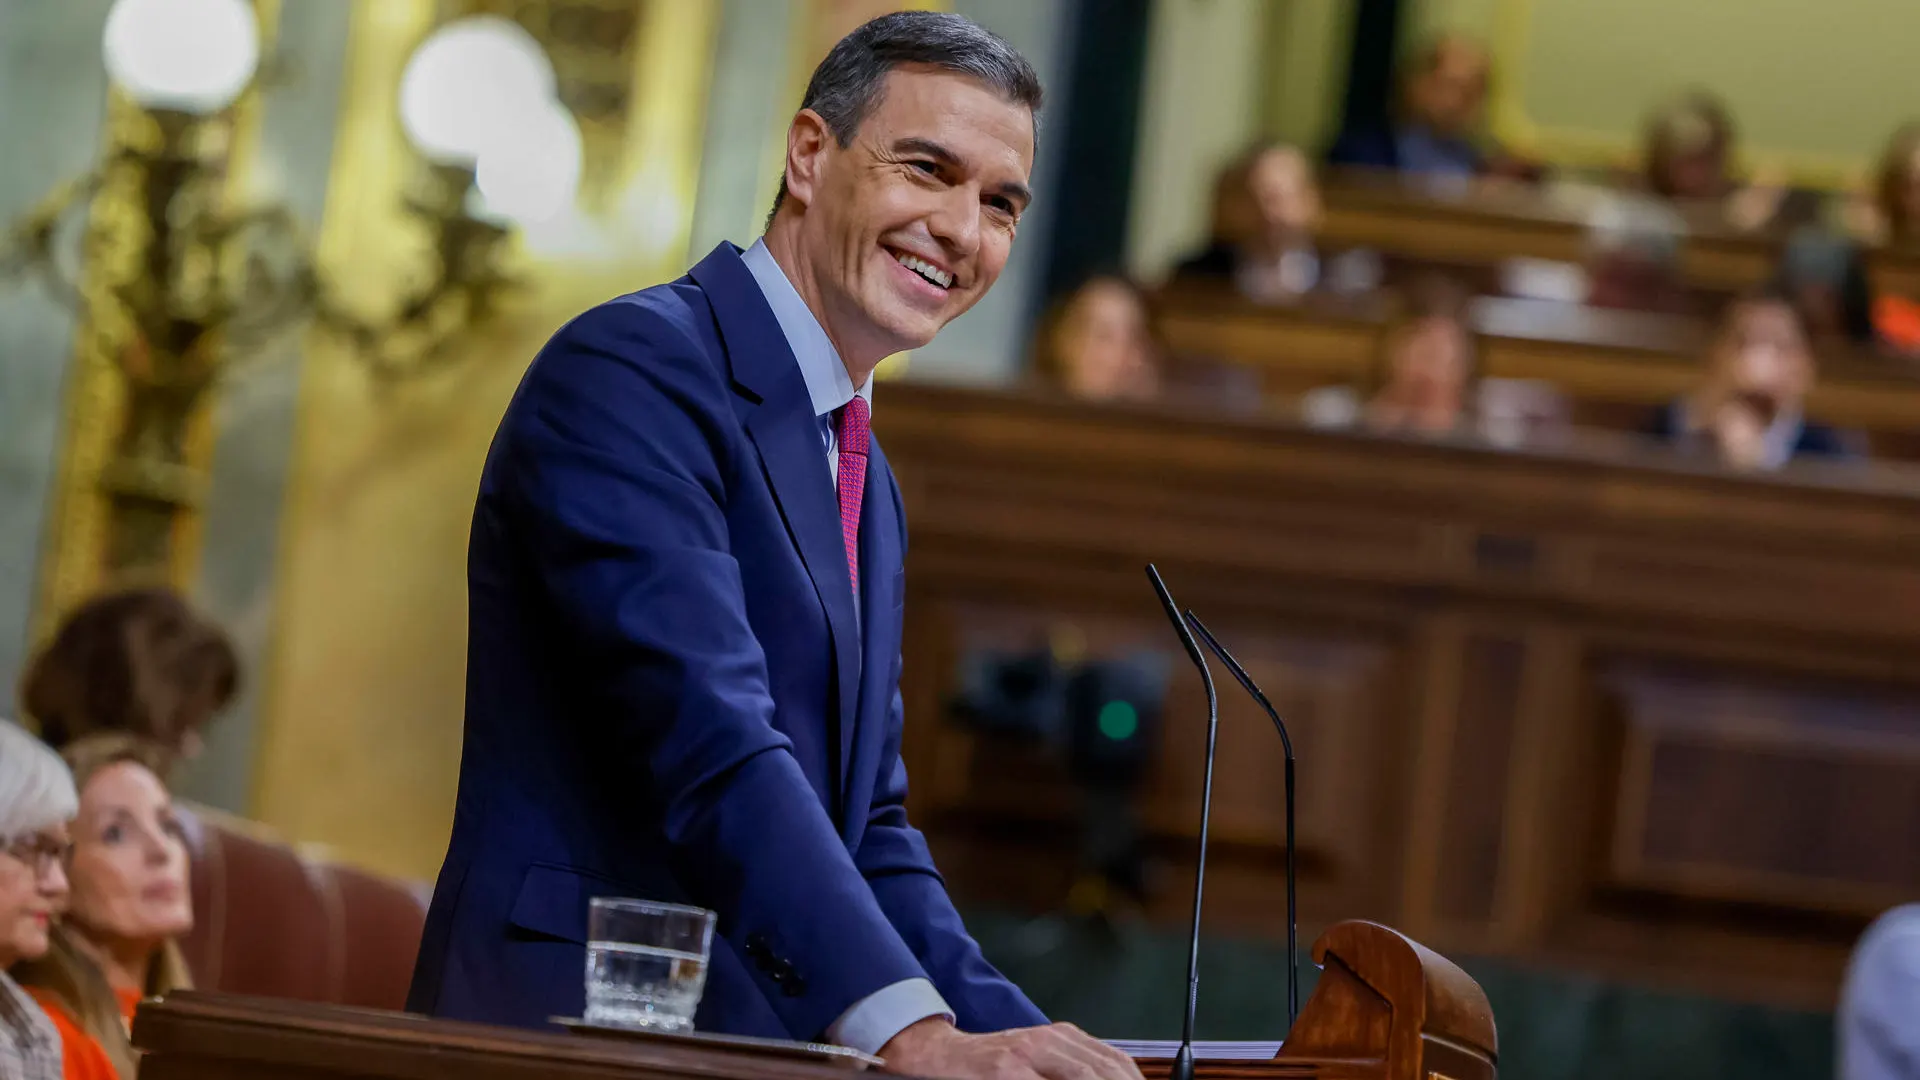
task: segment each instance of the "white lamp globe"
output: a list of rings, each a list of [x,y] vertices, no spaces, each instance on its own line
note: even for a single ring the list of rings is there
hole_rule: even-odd
[[[425,157],[442,164],[473,165],[504,117],[519,114],[554,96],[556,83],[553,67],[536,40],[519,25],[499,16],[476,16],[447,23],[432,34],[415,50],[403,74],[400,92],[401,121],[409,139]]]
[[[176,110],[203,115],[218,112],[232,103],[253,79],[260,57],[259,29],[253,7],[247,0],[116,0],[108,15],[103,36],[104,61],[111,80],[144,108]]]
[[[523,226],[548,222],[564,214],[573,204],[581,178],[583,150],[580,129],[571,112],[550,97],[531,108],[522,108],[504,117],[478,158],[474,180],[483,213]]]

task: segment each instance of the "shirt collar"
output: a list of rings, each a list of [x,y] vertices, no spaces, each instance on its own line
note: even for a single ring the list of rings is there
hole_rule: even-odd
[[[762,291],[800,367],[816,416],[830,415],[857,395],[871,404],[871,375],[864,385],[856,389],[836,349],[818,320],[797,292],[765,244],[760,238],[742,254],[742,260]]]

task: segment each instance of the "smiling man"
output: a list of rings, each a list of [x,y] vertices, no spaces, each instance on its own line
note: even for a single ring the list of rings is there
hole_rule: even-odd
[[[536,358],[501,423],[482,478],[471,538],[467,722],[453,835],[428,918],[410,1005],[440,1015],[534,1027],[582,1011],[588,903],[598,895],[693,903],[719,913],[698,1024],[701,1030],[835,1042],[883,1055],[896,1071],[943,1077],[1138,1078],[1130,1060],[1067,1025],[1052,1025],[981,956],[951,904],[921,836],[906,822],[899,677],[906,533],[898,486],[869,428],[872,370],[886,355],[924,345],[993,286],[1027,209],[1041,84],[1009,44],[956,15],[902,12],[869,22],[839,43],[815,72],[789,132],[784,177],[764,238],[744,252],[724,243],[681,280],[604,303],[567,324]]]

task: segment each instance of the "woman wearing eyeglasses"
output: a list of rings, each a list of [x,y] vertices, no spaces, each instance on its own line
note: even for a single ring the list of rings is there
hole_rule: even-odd
[[[62,858],[67,845],[67,826],[77,810],[77,794],[68,768],[57,755],[20,727],[0,719],[0,1076],[25,1080],[62,1080],[62,1044],[53,1023],[8,974],[19,962],[43,956],[49,948],[52,925],[67,901],[68,885]]]
[[[134,1080],[137,1061],[127,1031],[140,1000],[192,985],[174,939],[190,930],[193,923],[186,842],[161,776],[166,772],[166,752],[155,744],[120,734],[103,734],[77,740],[62,751],[79,793],[67,870],[72,896],[63,925],[55,928],[43,957],[21,965],[14,976],[52,1017],[67,1049],[65,1080]]]

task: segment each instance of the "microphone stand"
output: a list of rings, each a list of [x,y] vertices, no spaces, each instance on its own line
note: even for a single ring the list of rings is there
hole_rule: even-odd
[[[1197,1005],[1198,961],[1207,840],[1210,824],[1210,808],[1218,725],[1217,693],[1207,663],[1156,568],[1150,563],[1145,571],[1185,650],[1201,676],[1208,702],[1208,726],[1198,852],[1193,903],[1186,999],[1181,1043],[1171,1070],[1171,1080],[1194,1080],[1193,1030]]]
[[[1251,677],[1191,610],[1186,609],[1185,619],[1206,645],[1226,666],[1236,679],[1269,716],[1283,744],[1286,847],[1286,875],[1289,1035],[1298,1015],[1299,997],[1297,962],[1297,930],[1295,811],[1295,757],[1288,732],[1278,712]]]

